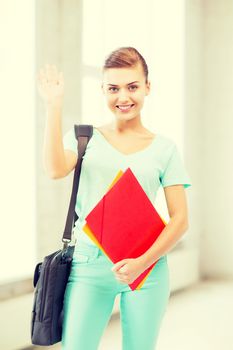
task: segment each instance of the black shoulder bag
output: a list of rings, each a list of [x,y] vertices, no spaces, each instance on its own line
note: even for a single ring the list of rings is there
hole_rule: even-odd
[[[35,268],[33,281],[34,291],[33,306],[31,320],[31,340],[32,344],[46,346],[54,344],[61,341],[63,316],[63,300],[72,262],[75,245],[70,245],[73,226],[78,217],[75,211],[76,196],[77,196],[83,156],[86,150],[86,146],[93,134],[93,125],[79,124],[81,125],[74,125],[76,138],[78,141],[78,161],[75,168],[72,191],[67,217],[64,231],[62,239],[63,244],[63,248],[45,257],[43,261],[37,264]]]

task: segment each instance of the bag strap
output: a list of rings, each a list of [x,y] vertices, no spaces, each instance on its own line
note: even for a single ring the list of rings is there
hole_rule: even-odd
[[[74,127],[75,131],[75,135],[78,142],[78,160],[75,169],[73,180],[72,192],[67,216],[65,227],[63,235],[62,242],[64,242],[64,250],[68,245],[71,240],[71,234],[73,226],[75,222],[78,218],[78,216],[75,211],[75,206],[79,183],[82,162],[86,149],[88,143],[93,134],[93,125],[88,125],[84,124],[76,125],[75,123]]]

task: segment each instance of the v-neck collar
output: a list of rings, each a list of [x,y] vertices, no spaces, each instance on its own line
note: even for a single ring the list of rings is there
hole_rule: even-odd
[[[156,134],[156,135],[153,139],[151,143],[141,150],[127,154],[124,153],[120,151],[112,145],[100,131],[95,127],[93,127],[93,131],[98,133],[97,134],[101,137],[100,138],[109,148],[113,150],[120,155],[124,157],[128,157],[137,155],[145,152],[150,150],[155,143],[157,142],[159,135],[160,134]]]

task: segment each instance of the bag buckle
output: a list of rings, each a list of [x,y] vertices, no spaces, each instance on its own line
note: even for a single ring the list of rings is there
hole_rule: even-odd
[[[62,242],[64,243],[63,246],[63,250],[66,250],[69,245],[69,243],[72,241],[70,239],[66,239],[62,238]]]

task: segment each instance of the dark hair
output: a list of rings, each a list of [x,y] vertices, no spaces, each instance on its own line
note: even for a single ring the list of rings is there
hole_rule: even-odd
[[[146,84],[148,81],[148,67],[145,60],[141,54],[133,47],[121,47],[117,49],[113,51],[112,51],[106,59],[103,68],[103,73],[106,69],[111,68],[118,68],[133,67],[137,65],[139,63],[141,63],[145,77]]]

